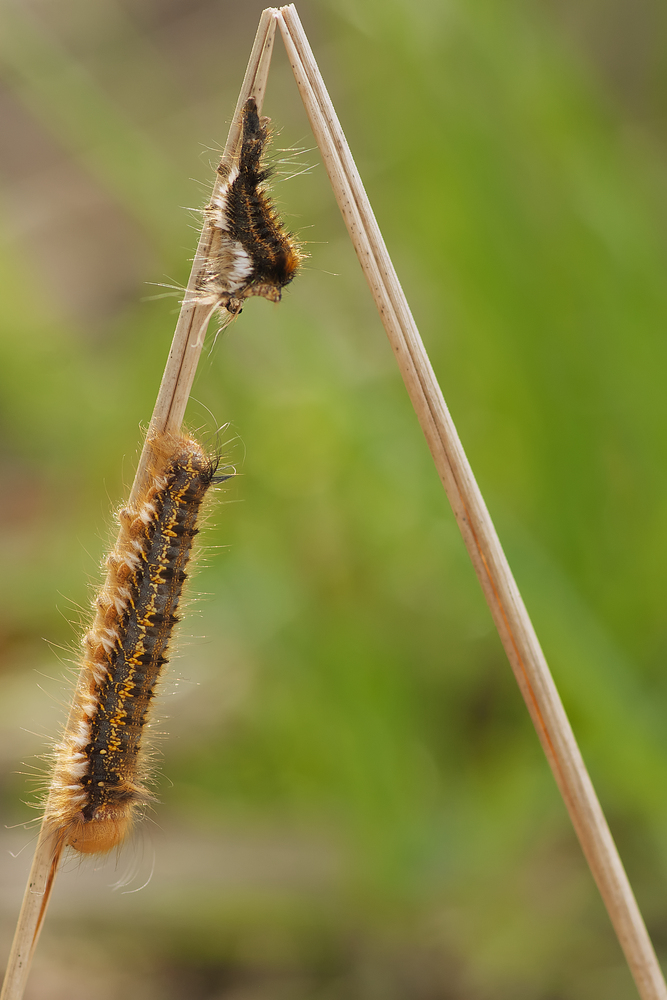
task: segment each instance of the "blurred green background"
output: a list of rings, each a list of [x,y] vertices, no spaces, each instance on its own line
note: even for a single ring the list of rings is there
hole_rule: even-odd
[[[275,198],[311,256],[278,308],[257,299],[202,358],[188,423],[240,472],[213,509],[186,622],[161,703],[159,804],[118,859],[68,864],[57,885],[26,998],[169,1000],[623,1000],[637,995],[523,706],[333,200],[279,41],[265,106],[274,123]],[[667,366],[667,116],[666,9],[653,0],[527,3],[523,0],[307,0],[298,6],[455,420],[531,613],[659,954],[667,953],[667,734],[666,730]],[[113,529],[110,513],[128,490],[173,330],[179,299],[148,283],[185,284],[198,226],[195,209],[205,204],[262,5],[180,0],[22,0],[0,8],[1,229],[0,392],[1,619],[0,626],[0,791],[2,799],[0,942],[6,956],[30,860],[33,834],[24,831],[27,778],[61,723],[69,691],[64,680]],[[312,170],[281,164],[295,146]]]

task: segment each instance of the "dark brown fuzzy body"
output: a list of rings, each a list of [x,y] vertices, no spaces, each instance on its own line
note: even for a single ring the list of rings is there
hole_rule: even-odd
[[[283,288],[292,280],[298,269],[302,256],[291,234],[286,231],[279,215],[264,187],[270,171],[262,167],[262,159],[268,140],[268,119],[260,118],[254,98],[249,98],[242,110],[242,133],[238,165],[234,166],[207,210],[211,238],[209,255],[199,289],[212,296],[218,305],[232,315],[238,314],[246,297],[262,296],[276,302],[280,300]]]

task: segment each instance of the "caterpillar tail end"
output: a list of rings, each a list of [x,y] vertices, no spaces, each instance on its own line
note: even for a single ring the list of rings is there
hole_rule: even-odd
[[[82,854],[106,854],[121,844],[132,826],[134,818],[131,811],[125,810],[121,811],[116,808],[102,807],[96,811],[96,815],[90,821],[84,818],[83,813],[79,813],[70,823],[65,835],[65,845],[70,847]]]

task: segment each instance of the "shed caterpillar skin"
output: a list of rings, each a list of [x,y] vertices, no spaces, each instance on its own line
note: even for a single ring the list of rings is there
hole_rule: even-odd
[[[250,97],[242,109],[242,131],[239,161],[230,171],[222,188],[214,194],[212,201],[205,212],[210,227],[211,241],[206,265],[199,283],[199,290],[216,303],[229,319],[241,311],[244,300],[251,296],[262,296],[274,302],[280,301],[282,289],[291,282],[303,258],[292,236],[285,229],[277,211],[262,186],[270,174],[270,170],[262,169],[261,162],[268,139],[268,119],[259,116],[255,99]]]
[[[160,673],[167,660],[172,631],[179,619],[177,612],[202,502],[215,477],[216,465],[196,441],[186,436],[162,437],[153,440],[154,460],[148,484],[133,506],[119,511],[120,534],[114,550],[106,557],[107,579],[96,600],[96,614],[92,628],[84,638],[83,666],[63,739],[57,747],[53,778],[45,818],[58,830],[60,842],[84,854],[105,853],[120,844],[140,810],[155,798],[147,788],[148,755],[141,741]]]

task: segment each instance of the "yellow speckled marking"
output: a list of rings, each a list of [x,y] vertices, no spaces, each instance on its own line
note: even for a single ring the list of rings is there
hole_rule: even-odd
[[[107,559],[108,579],[96,601],[97,611],[94,625],[85,640],[85,670],[79,683],[74,709],[56,759],[50,814],[63,828],[65,842],[83,853],[105,852],[121,842],[138,808],[153,798],[146,787],[147,757],[142,748],[142,737],[162,667],[166,662],[192,546],[201,505],[212,482],[216,467],[196,441],[182,437],[157,440],[152,479],[136,506],[118,513],[121,529],[117,545]]]

